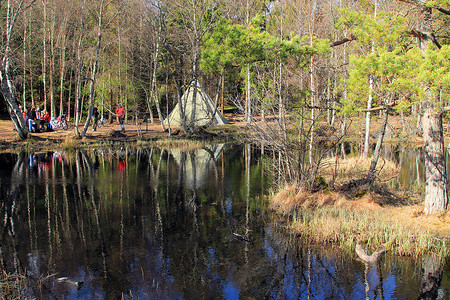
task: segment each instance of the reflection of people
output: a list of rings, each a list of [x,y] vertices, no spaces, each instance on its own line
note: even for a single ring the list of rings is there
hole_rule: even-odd
[[[37,170],[38,162],[36,155],[34,153],[30,153],[29,158],[29,165],[30,169],[32,169]]]
[[[118,116],[121,129],[122,132],[125,132],[124,125],[125,112],[125,108],[120,104],[118,104],[118,107],[115,112]]]
[[[52,162],[51,158],[47,158],[46,160],[45,157],[42,161],[43,169],[47,171],[50,171],[51,167],[51,162]]]
[[[97,127],[98,120],[99,114],[98,109],[98,105],[96,104],[95,103],[92,109],[92,114],[93,118],[94,118],[92,131],[96,131]]]
[[[116,167],[120,173],[123,173],[125,170],[125,166],[126,166],[125,162],[123,158],[119,158],[119,162],[117,163]]]

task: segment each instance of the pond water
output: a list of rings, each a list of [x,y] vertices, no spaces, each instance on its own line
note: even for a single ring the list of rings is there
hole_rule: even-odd
[[[272,179],[262,163],[260,151],[251,146],[215,145],[204,149],[187,152],[154,148],[139,150],[98,150],[69,153],[48,152],[44,153],[0,154],[0,184],[1,200],[0,271],[26,273],[33,283],[23,294],[24,299],[181,299],[363,299],[418,299],[428,282],[427,275],[430,270],[441,272],[442,281],[435,284],[434,296],[450,297],[450,271],[446,265],[435,263],[430,257],[418,262],[408,258],[399,258],[386,255],[378,266],[366,266],[352,254],[345,254],[337,249],[301,245],[281,231],[266,210],[266,200]],[[57,278],[68,277],[64,284],[59,284]],[[409,173],[416,180],[411,167]]]

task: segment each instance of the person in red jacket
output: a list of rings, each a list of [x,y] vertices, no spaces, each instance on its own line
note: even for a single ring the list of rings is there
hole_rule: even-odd
[[[42,114],[42,116],[40,122],[40,130],[43,131],[51,131],[50,118],[49,114],[45,109]]]
[[[125,132],[124,125],[125,113],[125,109],[120,103],[115,111],[118,116],[121,129],[122,132]]]

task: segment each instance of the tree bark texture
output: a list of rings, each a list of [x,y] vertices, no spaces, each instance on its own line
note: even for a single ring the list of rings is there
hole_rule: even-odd
[[[427,108],[424,113],[422,122],[423,126],[423,133],[424,141],[426,186],[425,189],[425,206],[424,211],[428,214],[447,210],[448,204],[448,197],[447,182],[448,184],[446,165],[443,131],[442,114],[438,112],[434,112],[431,108]]]

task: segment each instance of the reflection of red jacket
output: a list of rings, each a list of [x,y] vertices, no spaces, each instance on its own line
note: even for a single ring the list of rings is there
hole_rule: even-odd
[[[126,164],[124,160],[119,160],[119,161],[116,166],[116,167],[120,173],[122,173],[126,170],[125,169]]]
[[[117,108],[115,112],[117,112],[115,113],[119,115],[117,116],[124,118],[125,116],[125,109],[122,105],[122,107]]]

